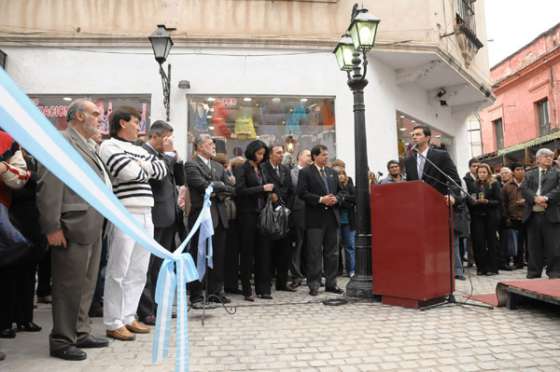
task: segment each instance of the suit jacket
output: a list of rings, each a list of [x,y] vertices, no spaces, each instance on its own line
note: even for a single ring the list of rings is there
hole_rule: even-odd
[[[292,208],[292,212],[300,211],[304,211],[305,209],[305,203],[295,192]],[[291,173],[292,183],[294,190],[298,190],[297,189],[299,174],[300,170],[298,166],[296,166],[289,172]]]
[[[236,204],[238,213],[257,213],[264,207],[268,193],[264,191],[263,186],[265,184],[264,179],[259,180],[252,165],[248,160],[243,164],[235,169],[236,188]]]
[[[328,218],[331,213],[335,216],[337,224],[340,224],[339,208],[339,204],[344,198],[339,185],[338,174],[333,169],[325,167],[325,171],[329,188],[329,190],[327,190],[318,169],[314,164],[304,168],[299,171],[297,193],[301,199],[305,202],[306,207],[305,211],[306,225],[309,228],[319,228],[323,226],[326,218]],[[335,195],[339,202],[332,207],[328,207],[319,203],[319,198],[330,193]]]
[[[552,168],[547,171],[542,179],[541,195],[548,197],[548,206],[545,210],[544,214],[548,221],[554,223],[560,223],[560,210],[559,206],[560,198],[560,173],[556,168]],[[539,168],[537,168],[527,173],[521,185],[521,191],[526,201],[526,204],[523,215],[523,221],[525,222],[530,218],[534,204],[534,200],[538,188]]]
[[[430,160],[455,181],[459,185],[461,185],[461,181],[454,164],[448,153],[446,151],[430,148],[428,151],[426,158]],[[447,195],[448,191],[447,185],[449,181],[446,177],[439,172],[434,166],[427,161],[425,161],[422,180],[433,187],[443,195]],[[407,181],[419,180],[417,169],[417,160],[418,154],[414,153],[405,160],[406,177]],[[451,192],[455,199],[462,199],[460,191],[451,185]]]
[[[218,162],[210,160],[210,169],[197,155],[193,160],[186,162],[185,167],[186,180],[190,191],[191,203],[191,215],[198,215],[203,205],[205,190],[211,183],[215,186],[212,197],[211,214],[214,227],[218,227],[220,220],[225,229],[229,228],[229,220],[224,201],[225,196],[234,194],[234,188],[227,183],[227,178],[223,166]]]
[[[104,218],[98,212],[63,183],[42,165],[38,165],[37,204],[42,232],[46,234],[62,229],[66,239],[84,245],[91,244],[101,237]],[[96,174],[103,180],[103,164],[89,145],[84,142],[73,128],[70,127],[61,133],[84,159]]]
[[[154,227],[159,228],[169,227],[175,223],[177,219],[177,198],[178,196],[177,185],[181,185],[184,183],[183,170],[183,163],[174,158],[161,153],[148,144],[142,146],[151,154],[164,161],[168,171],[166,176],[160,180],[152,179],[148,180],[151,187],[154,200],[154,205],[152,208],[152,218]]]
[[[278,166],[280,175],[278,175],[269,160],[261,165],[261,170],[264,177],[264,183],[273,183],[274,185],[273,193],[276,193],[283,204],[291,210],[293,205],[294,191],[289,168],[286,166],[281,164]]]

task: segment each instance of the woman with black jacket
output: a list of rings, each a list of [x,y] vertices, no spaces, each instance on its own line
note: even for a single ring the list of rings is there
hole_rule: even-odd
[[[266,238],[260,234],[257,228],[257,221],[259,213],[264,207],[269,193],[273,191],[274,185],[271,183],[265,184],[260,165],[268,159],[269,150],[265,143],[259,140],[255,140],[248,145],[245,151],[246,163],[235,169],[237,214],[241,235],[240,258],[242,289],[245,300],[254,301],[250,280],[253,269],[255,269],[255,292],[259,298],[272,299],[271,292],[270,245],[264,243]]]
[[[476,172],[477,180],[468,188],[472,198],[468,198],[471,215],[471,234],[473,243],[474,255],[478,275],[496,275],[498,272],[497,257],[497,249],[498,245],[497,236],[497,232],[499,225],[501,198],[501,194],[498,182],[492,181],[492,173],[489,165],[485,164],[480,164]]]
[[[347,274],[351,279],[355,273],[355,209],[356,199],[354,186],[344,169],[338,170],[339,176],[339,182],[343,197],[340,203],[339,209],[340,217],[340,232],[345,251],[345,267]]]

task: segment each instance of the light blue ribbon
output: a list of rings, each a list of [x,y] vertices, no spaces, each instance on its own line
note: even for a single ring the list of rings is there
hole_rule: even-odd
[[[212,184],[205,190],[203,208],[187,237],[173,253],[173,259],[165,259],[161,267],[157,280],[155,300],[158,305],[152,353],[153,364],[161,362],[163,358],[167,357],[170,334],[170,329],[169,325],[172,321],[172,309],[175,290],[177,297],[177,331],[176,336],[177,348],[176,371],[184,371],[188,363],[188,325],[186,297],[186,283],[200,278],[201,267],[195,268],[191,254],[182,253],[196,232],[200,229],[199,238],[199,250],[201,241],[208,241],[210,251],[213,232],[213,228],[210,210],[211,204],[210,198],[213,191]],[[206,266],[202,259],[202,266]]]
[[[115,196],[112,191],[91,168],[82,157],[63,137],[13,81],[4,70],[0,68],[0,126],[4,129],[23,147],[63,182],[118,228],[144,247],[148,251],[164,260],[158,279],[156,295],[158,303],[164,304],[158,311],[155,338],[162,341],[164,348],[154,345],[153,351],[167,356],[171,314],[175,290],[177,290],[178,319],[177,336],[177,372],[188,372],[188,342],[186,294],[186,283],[198,279],[198,273],[191,255],[182,252],[202,222],[207,225],[207,218],[211,220],[209,196],[205,200],[203,209],[188,237],[175,252],[171,253],[154,240],[153,236],[147,235],[143,228]],[[205,195],[211,195],[212,190],[210,186]],[[208,231],[206,227],[203,236],[208,237]],[[154,357],[158,362],[162,357]]]

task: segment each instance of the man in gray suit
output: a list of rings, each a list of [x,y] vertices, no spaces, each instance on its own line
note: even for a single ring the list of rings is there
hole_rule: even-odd
[[[304,276],[302,272],[302,256],[304,247],[306,226],[305,221],[305,202],[296,195],[294,201],[292,211],[290,218],[292,234],[292,251],[290,269],[292,280],[290,287],[294,290],[301,285]],[[310,151],[307,148],[299,152],[297,157],[298,163],[291,171],[292,183],[295,189],[297,189],[299,173],[300,170],[309,165],[312,164]]]
[[[65,185],[54,175],[41,165],[38,171],[39,177],[38,184],[37,201],[42,231],[46,234],[51,251],[52,277],[52,295],[53,327],[50,337],[50,356],[68,360],[84,360],[88,355],[80,348],[94,348],[108,346],[108,340],[91,335],[91,329],[88,314],[95,288],[100,260],[102,232],[104,219],[97,211]],[[104,167],[89,139],[97,134],[101,114],[95,104],[89,101],[80,99],[75,101],[69,106],[67,115],[68,127],[62,134],[84,159],[95,173],[106,182],[110,182]]]
[[[554,153],[550,149],[542,148],[537,151],[536,160],[538,167],[528,172],[521,186],[521,190],[526,203],[522,221],[528,225],[528,265],[527,278],[540,278],[546,262],[546,272],[549,278],[560,278],[560,171],[552,166]]]
[[[195,139],[194,144],[196,153],[191,161],[185,162],[185,174],[191,197],[191,210],[189,218],[189,224],[193,225],[202,209],[206,187],[213,184],[213,193],[211,199],[211,213],[214,230],[214,234],[212,238],[213,250],[213,268],[206,271],[207,278],[200,278],[201,281],[207,279],[207,292],[209,296],[208,300],[213,302],[224,303],[232,302],[224,294],[224,279],[225,271],[224,267],[227,230],[229,226],[229,220],[224,202],[226,197],[233,195],[235,189],[229,185],[226,174],[222,165],[212,159],[216,154],[216,147],[212,138],[208,135],[200,135]],[[190,298],[193,308],[197,309],[201,308],[203,297],[202,292],[203,286],[200,281],[189,282]],[[198,237],[198,232],[190,243],[190,252],[196,262],[197,257]]]

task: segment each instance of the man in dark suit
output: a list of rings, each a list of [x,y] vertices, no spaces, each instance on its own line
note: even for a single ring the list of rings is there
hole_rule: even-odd
[[[528,173],[521,185],[521,191],[526,202],[523,218],[523,222],[527,223],[528,241],[528,263],[527,278],[540,278],[546,262],[546,272],[549,278],[560,278],[560,171],[552,166],[554,152],[543,147],[537,151],[536,160],[538,167]]]
[[[304,252],[306,226],[305,221],[305,203],[296,193],[292,206],[292,212],[290,216],[290,223],[292,239],[292,246],[293,248],[291,257],[290,270],[292,277],[292,282],[289,286],[294,289],[300,286],[304,277],[302,267],[302,252]],[[291,171],[292,182],[294,189],[297,189],[299,174],[300,170],[312,164],[310,150],[304,149],[299,152],[297,157],[298,163]]]
[[[340,218],[338,209],[339,195],[340,191],[337,172],[326,167],[328,159],[328,148],[323,145],[315,145],[310,152],[313,164],[299,171],[297,193],[306,205],[305,215],[307,230],[307,271],[306,269],[308,287],[310,288],[310,295],[317,296],[321,280],[321,270],[323,266],[326,278],[325,291],[340,294],[344,291],[337,286],[336,279],[338,264],[338,253],[337,244],[339,232]]]
[[[284,151],[282,145],[276,145],[271,147],[269,160],[263,163],[261,167],[265,183],[270,183],[274,184],[272,196],[272,200],[274,204],[281,204],[292,210],[294,191],[289,168],[281,163],[284,155]],[[296,290],[287,285],[290,260],[290,245],[289,236],[280,239],[274,240],[267,239],[267,243],[271,244],[270,250],[272,255],[272,270],[276,272],[276,290],[292,292]]]
[[[454,180],[457,185],[461,185],[461,181],[455,166],[447,151],[430,148],[431,130],[428,126],[418,125],[413,128],[412,136],[412,140],[415,146],[415,150],[405,161],[406,179],[409,181],[421,180],[433,187],[441,194],[443,195],[448,206],[451,205],[455,216],[454,220],[456,224],[453,229],[458,232],[459,228],[458,222],[462,220],[461,216],[464,206],[464,198],[460,190],[449,181],[442,171],[452,179]],[[455,278],[461,280],[465,280],[459,246],[458,233],[454,234]],[[435,164],[441,171],[438,170],[431,163]]]
[[[154,239],[170,252],[176,248],[175,236],[178,231],[178,224],[183,222],[178,220],[177,199],[178,195],[177,186],[184,185],[184,175],[183,162],[178,158],[172,142],[173,127],[164,121],[158,120],[151,124],[148,134],[149,140],[143,146],[149,153],[164,161],[168,170],[167,175],[161,180],[149,179],[154,199],[154,205],[152,209],[152,219],[154,226]],[[145,324],[154,325],[156,312],[155,293],[157,278],[163,260],[151,254],[146,283],[138,308],[138,316]]]
[[[106,339],[92,336],[88,313],[95,288],[100,259],[103,223],[104,219],[97,211],[65,185],[53,174],[41,165],[38,170],[38,181],[37,204],[40,216],[40,224],[51,248],[52,278],[52,297],[53,327],[49,339],[51,356],[67,360],[84,360],[88,356],[81,348],[93,348],[109,346]],[[69,105],[67,116],[68,128],[62,134],[84,159],[94,172],[110,186],[110,181],[107,173],[92,144],[89,140],[97,133],[101,114],[95,104],[86,100],[77,100]]]
[[[213,187],[211,214],[214,228],[213,243],[213,268],[207,270],[207,291],[210,301],[226,303],[231,301],[223,295],[224,285],[224,262],[225,258],[226,234],[229,227],[229,218],[224,202],[225,197],[234,194],[235,189],[227,183],[227,177],[222,165],[212,159],[216,154],[216,148],[213,139],[207,135],[201,135],[195,139],[194,145],[196,153],[193,160],[186,162],[185,167],[186,181],[190,190],[191,200],[191,211],[189,217],[189,223],[192,227],[202,209],[206,189],[211,183]],[[203,286],[201,281],[205,281],[205,277],[199,279],[202,280],[189,283],[191,305],[195,308],[199,308],[203,299],[202,292]],[[190,243],[190,252],[196,263],[198,244],[198,233]]]

